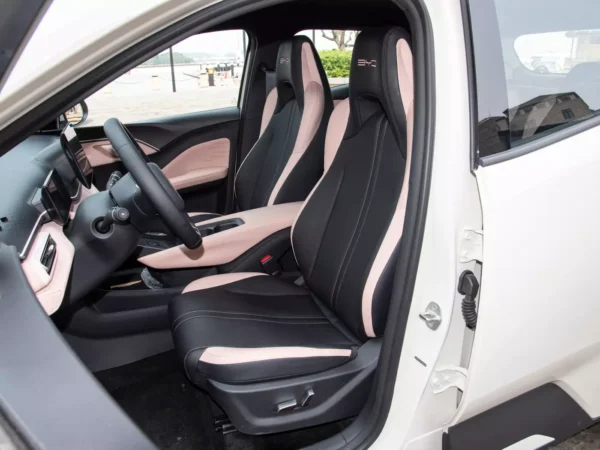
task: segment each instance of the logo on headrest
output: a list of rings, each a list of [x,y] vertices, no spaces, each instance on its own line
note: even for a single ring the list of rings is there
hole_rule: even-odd
[[[370,60],[362,59],[358,59],[358,66],[361,67],[369,67],[376,68],[377,66],[377,60]]]
[[[284,64],[289,63],[289,58],[285,57],[281,57],[279,61],[280,64]]]

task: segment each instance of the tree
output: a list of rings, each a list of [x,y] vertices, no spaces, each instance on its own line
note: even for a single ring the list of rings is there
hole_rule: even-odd
[[[357,33],[356,31],[340,30],[330,30],[328,34],[325,30],[321,30],[324,38],[333,42],[336,44],[339,50],[346,50],[347,45],[355,38]]]

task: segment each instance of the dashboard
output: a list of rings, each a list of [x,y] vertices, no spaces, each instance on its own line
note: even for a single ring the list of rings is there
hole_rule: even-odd
[[[74,246],[66,236],[64,230],[80,202],[96,190],[92,186],[93,174],[92,168],[73,129],[69,125],[59,136],[33,135],[0,158],[0,242],[16,247],[26,276],[39,301],[48,314],[54,313],[59,307],[65,295],[75,251]]]

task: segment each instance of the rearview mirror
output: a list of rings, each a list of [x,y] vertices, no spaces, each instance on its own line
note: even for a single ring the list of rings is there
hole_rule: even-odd
[[[69,124],[76,126],[80,125],[84,123],[88,116],[88,109],[87,105],[84,100],[80,102],[72,107],[72,108],[65,112],[65,116]]]

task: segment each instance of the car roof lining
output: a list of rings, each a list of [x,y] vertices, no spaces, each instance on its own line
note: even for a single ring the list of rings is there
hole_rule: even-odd
[[[208,31],[217,31],[235,29],[242,29],[259,37],[262,44],[292,36],[301,31],[315,29],[350,29],[361,30],[365,28],[392,25],[408,28],[408,21],[398,6],[389,0],[329,0],[325,3],[321,0],[298,0],[278,4],[235,18],[220,24]]]

